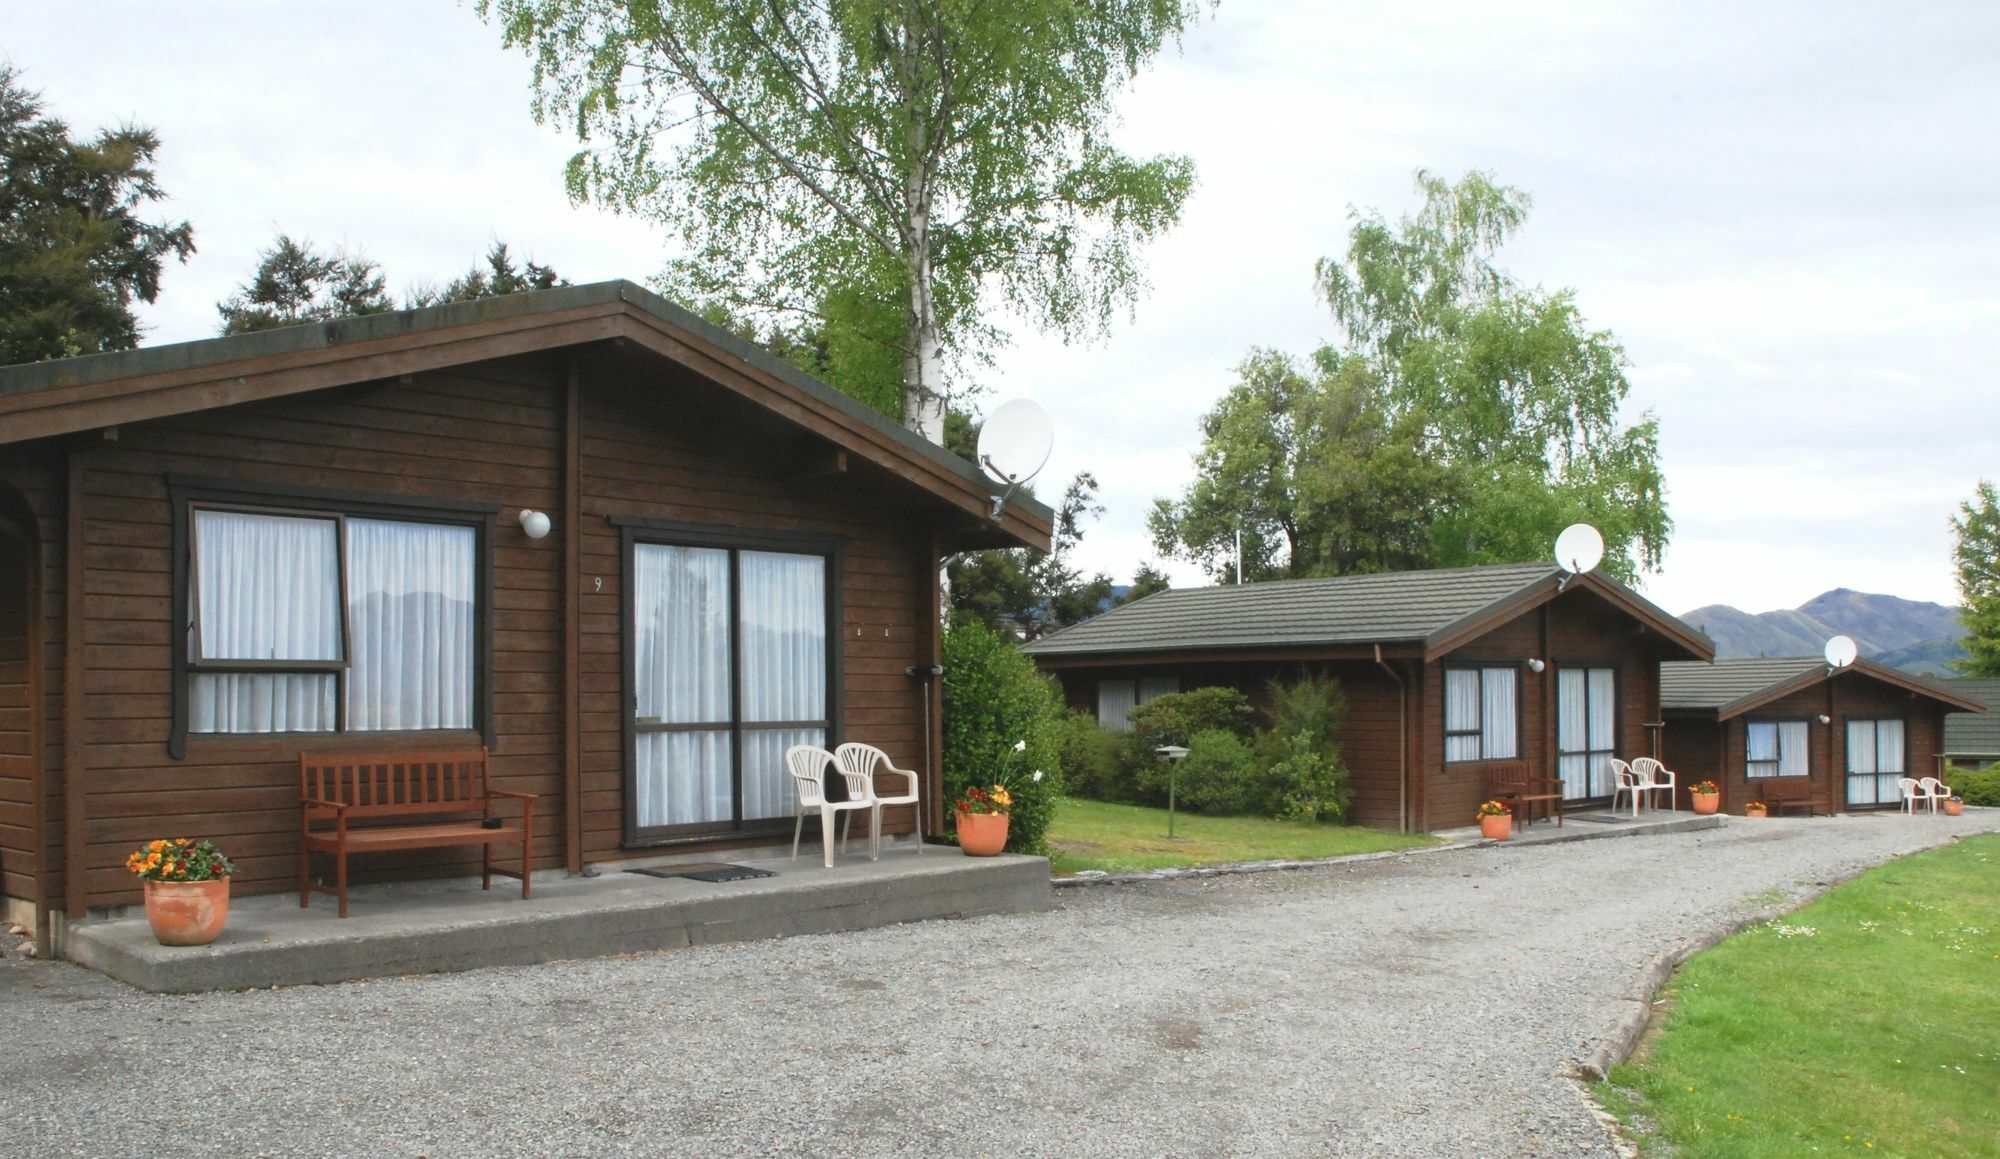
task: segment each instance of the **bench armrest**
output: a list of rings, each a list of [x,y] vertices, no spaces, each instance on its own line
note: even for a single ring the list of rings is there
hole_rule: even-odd
[[[487,794],[491,797],[501,797],[527,801],[536,800],[537,794],[501,789],[489,789]]]
[[[314,807],[328,809],[338,812],[343,812],[350,808],[349,804],[309,797],[302,797],[301,801],[302,807]]]

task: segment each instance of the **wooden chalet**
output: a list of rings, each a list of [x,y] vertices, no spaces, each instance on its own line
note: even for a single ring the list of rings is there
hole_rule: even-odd
[[[1713,657],[1709,639],[1614,580],[1595,572],[1569,579],[1554,565],[1518,564],[1162,591],[1046,637],[1026,647],[1040,668],[1058,675],[1072,708],[1094,712],[1106,727],[1123,728],[1128,709],[1160,694],[1216,685],[1235,687],[1262,704],[1268,682],[1320,671],[1339,679],[1349,706],[1342,751],[1355,793],[1353,818],[1362,824],[1419,831],[1470,825],[1492,769],[1524,763],[1537,777],[1560,778],[1570,802],[1611,798],[1611,758],[1658,754],[1658,681],[1661,662]]]
[[[611,282],[0,370],[0,885],[9,915],[48,934],[48,918],[136,902],[140,889],[121,862],[140,841],[163,836],[213,836],[239,864],[238,890],[277,891],[295,885],[302,753],[491,749],[494,787],[535,794],[535,866],[568,869],[670,849],[741,846],[791,834],[793,796],[780,756],[789,744],[866,740],[930,777],[928,826],[939,828],[937,725],[918,675],[938,660],[938,562],[944,553],[995,546],[1049,546],[1050,511],[1027,500],[990,519],[993,489],[972,465],[634,284]],[[383,855],[357,867],[378,877],[476,871],[477,849]]]
[[[2000,713],[1954,711],[1945,716],[1942,758],[1961,768],[1980,771],[2000,764]],[[1940,681],[1947,690],[1990,707],[2000,703],[2000,679],[1974,678],[1951,678]]]
[[[1937,775],[1947,713],[1986,711],[1981,701],[1908,673],[1861,659],[1835,670],[1821,657],[1728,659],[1709,664],[1669,663],[1661,671],[1661,710],[1667,722],[1664,760],[1676,773],[1684,801],[1688,784],[1710,778],[1721,788],[1721,809],[1740,814],[1748,801],[1787,796],[1819,814],[1900,806],[1897,778]]]

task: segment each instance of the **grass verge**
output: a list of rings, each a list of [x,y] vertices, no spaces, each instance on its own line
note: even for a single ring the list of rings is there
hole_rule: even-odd
[[[2000,1156],[2000,961],[2000,836],[1982,836],[1874,869],[1785,918],[1746,931],[1685,964],[1663,995],[1673,1005],[1659,1034],[1597,1090],[1603,1104],[1627,1123],[1649,1151],[1664,1141],[1678,1156],[1783,1157],[1807,1155]]]
[[[1167,837],[1167,811],[1160,809],[1066,798],[1060,802],[1047,835],[1053,872],[1063,875],[1092,869],[1118,873],[1164,868],[1276,859],[1307,860],[1436,844],[1435,838],[1326,823],[1296,823],[1257,818],[1220,818],[1177,812],[1174,837]]]

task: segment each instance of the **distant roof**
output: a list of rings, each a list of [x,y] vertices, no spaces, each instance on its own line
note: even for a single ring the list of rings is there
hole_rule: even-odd
[[[1946,715],[1944,729],[1944,752],[1948,755],[1969,755],[2000,756],[2000,713],[1977,714],[1966,712],[1955,712]],[[2000,705],[2000,679],[1962,678],[1949,678],[1940,682],[1954,692],[1992,707]]]
[[[1498,615],[1522,612],[1553,596],[1563,571],[1553,564],[1529,563],[1164,590],[1033,642],[1023,650],[1038,657],[1071,657],[1134,653],[1412,643],[1429,650],[1455,645],[1467,631]],[[1710,657],[1713,646],[1701,635],[1628,588],[1595,572],[1571,581],[1571,589],[1588,588],[1646,620],[1692,655]]]
[[[905,463],[917,469],[898,473],[939,494],[956,493],[962,505],[981,507],[999,488],[973,465],[768,352],[634,283],[616,280],[108,353],[0,367],[0,444],[69,433],[461,363],[477,340],[493,340],[476,355],[485,358],[621,338],[714,377],[718,366],[749,368],[761,383],[779,382],[790,394],[767,405],[870,459]],[[1009,502],[1001,527],[1020,542],[1045,543],[1054,513],[1041,501],[1018,495]]]
[[[1723,659],[1712,663],[1672,662],[1662,663],[1660,700],[1662,711],[1712,711],[1725,720],[1829,678],[1829,669],[1824,657]],[[1941,701],[1949,706],[1980,710],[1980,701],[1968,699],[1963,692],[1860,658],[1840,672],[1865,675]]]

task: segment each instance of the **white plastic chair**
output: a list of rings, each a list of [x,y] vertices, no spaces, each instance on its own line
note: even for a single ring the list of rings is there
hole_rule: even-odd
[[[1619,796],[1630,794],[1632,802],[1632,816],[1636,819],[1639,811],[1640,801],[1639,794],[1646,784],[1646,779],[1639,776],[1626,761],[1612,757],[1610,762],[1616,779],[1614,793],[1611,804],[1612,813],[1617,812]]]
[[[1939,778],[1927,776],[1919,780],[1919,786],[1929,794],[1931,811],[1935,813],[1938,809],[1940,804],[1953,795],[1952,787],[1943,783]]]
[[[1668,793],[1668,812],[1676,812],[1677,776],[1656,759],[1649,757],[1637,757],[1630,762],[1630,767],[1636,776],[1645,782],[1639,787],[1650,798],[1653,793],[1663,789]]]
[[[815,811],[821,820],[825,868],[834,866],[834,818],[839,813],[849,813],[872,808],[865,776],[840,770],[847,786],[849,800],[837,802],[826,800],[823,777],[829,767],[839,769],[833,754],[814,746],[794,746],[786,751],[785,760],[787,769],[794,781],[796,796],[793,860],[797,859],[804,816]],[[877,850],[873,833],[869,858],[875,861]]]
[[[1929,790],[1915,778],[1901,777],[1896,780],[1901,797],[1901,810],[1907,814],[1913,815],[1918,801],[1927,801],[1931,798]]]
[[[922,811],[919,801],[919,781],[916,772],[895,767],[883,750],[863,743],[851,742],[840,745],[835,751],[836,760],[843,774],[861,774],[869,788],[869,799],[873,807],[871,815],[871,838],[880,833],[882,809],[886,806],[912,805],[915,816],[917,851],[920,855],[923,846]],[[903,778],[905,791],[897,795],[882,795],[876,781],[884,772]]]

